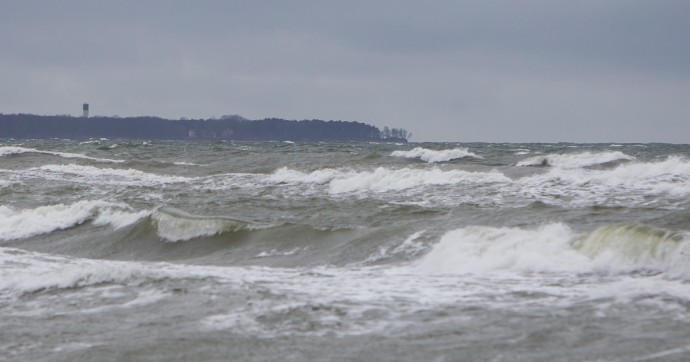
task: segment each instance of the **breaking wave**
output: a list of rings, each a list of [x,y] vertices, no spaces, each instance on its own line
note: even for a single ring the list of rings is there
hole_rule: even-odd
[[[56,174],[61,174],[74,175],[84,181],[91,181],[107,179],[106,183],[141,185],[148,185],[172,183],[187,182],[193,180],[192,178],[177,176],[170,176],[154,174],[141,171],[134,169],[125,169],[103,168],[71,164],[66,165],[45,165],[38,168],[31,169],[28,171],[41,171]]]
[[[587,152],[567,154],[558,154],[531,156],[520,161],[515,165],[520,166],[546,166],[570,169],[573,168],[579,168],[598,165],[618,161],[628,161],[636,159],[619,151],[612,152]]]
[[[413,267],[415,271],[431,274],[457,274],[502,271],[561,273],[625,273],[643,271],[662,273],[671,277],[690,278],[690,245],[686,234],[634,224],[611,225],[602,227],[583,235],[575,234],[566,224],[554,223],[531,229],[473,226],[459,229],[446,233],[430,252],[418,261]]]
[[[517,181],[523,189],[534,193],[555,192],[563,196],[576,196],[581,201],[602,203],[615,200],[610,198],[614,195],[620,194],[630,201],[634,201],[640,195],[668,195],[674,197],[682,197],[690,192],[690,162],[677,156],[672,156],[665,160],[652,162],[634,162],[623,164],[611,169],[593,170],[552,168],[548,173],[527,177]]]
[[[101,260],[94,260],[51,255],[10,248],[0,248],[0,268],[3,276],[0,280],[0,290],[19,295],[49,290],[77,288],[106,283],[129,284],[139,284],[145,281],[152,281],[170,278],[176,275],[165,269],[165,264],[154,267],[139,263]]]
[[[71,228],[89,222],[95,226],[110,226],[116,230],[135,224],[143,220],[150,219],[150,223],[155,229],[156,235],[164,241],[173,242],[184,241],[201,237],[208,237],[230,232],[258,230],[271,227],[275,225],[259,224],[221,216],[200,216],[189,214],[177,209],[164,207],[153,211],[149,210],[134,211],[128,205],[97,200],[81,201],[67,205],[62,204],[43,206],[32,209],[15,210],[6,206],[0,206],[0,241],[18,240]]]
[[[409,151],[393,151],[390,156],[414,159],[419,159],[426,162],[431,163],[447,162],[455,159],[466,158],[482,158],[466,148],[458,148],[446,150],[434,150],[417,147]]]
[[[593,205],[614,206],[629,206],[633,205],[677,208],[687,204],[686,195],[690,194],[690,161],[678,156],[672,156],[665,159],[646,162],[636,161],[625,162],[614,167],[594,168],[574,168],[575,163],[570,163],[573,167],[552,167],[540,172],[535,172],[509,177],[511,170],[497,169],[486,171],[445,170],[437,166],[395,168],[380,167],[370,170],[360,171],[330,168],[304,172],[283,167],[266,176],[258,177],[250,181],[282,187],[298,186],[300,193],[337,195],[379,193],[405,191],[407,202],[423,202],[427,204],[439,204],[469,203],[514,206],[515,202],[522,203],[526,199],[556,205],[584,207]],[[615,158],[599,158],[597,162]]]
[[[116,163],[121,163],[126,161],[111,159],[90,157],[82,154],[74,153],[57,152],[49,151],[45,151],[34,149],[21,147],[11,146],[7,146],[3,147],[0,147],[0,157],[28,153],[34,153],[51,155],[66,158],[72,159],[74,158],[83,159],[101,162]]]
[[[2,189],[10,186],[18,182],[3,180],[0,179],[0,189]]]
[[[4,241],[22,239],[55,231],[71,228],[91,220],[97,225],[111,225],[118,228],[131,224],[148,215],[148,212],[132,212],[127,205],[119,203],[113,203],[100,200],[91,201],[81,201],[68,205],[61,204],[37,207],[32,209],[15,210],[7,206],[0,206],[0,240]]]
[[[668,259],[676,250],[679,244],[686,241],[684,235],[678,232],[634,224],[621,224],[601,227],[592,232],[577,239],[573,243],[573,247],[582,253],[592,258],[599,257],[607,253],[614,253],[620,256],[647,261]]]
[[[316,170],[310,173],[305,173],[285,168],[279,169],[269,176],[267,181],[275,183],[311,183],[328,185],[329,193],[334,194],[373,191],[373,192],[383,192],[401,190],[428,185],[448,185],[462,183],[476,183],[480,184],[502,182],[510,182],[509,178],[497,171],[483,172],[471,172],[459,170],[444,171],[437,168],[425,169],[421,170],[408,168],[394,169],[380,167],[372,171],[344,171],[333,169]]]
[[[206,237],[218,235],[223,233],[264,229],[273,226],[257,224],[228,217],[216,216],[201,216],[189,214],[180,210],[172,208],[160,208],[152,216],[153,222],[156,228],[157,235],[164,240],[170,242],[174,242],[185,241],[201,237]]]

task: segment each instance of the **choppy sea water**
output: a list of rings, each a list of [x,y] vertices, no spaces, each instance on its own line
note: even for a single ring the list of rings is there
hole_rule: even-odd
[[[686,361],[690,356],[690,145],[645,144],[426,144],[173,142],[104,140],[0,140],[0,359],[14,361],[223,360],[500,361]]]

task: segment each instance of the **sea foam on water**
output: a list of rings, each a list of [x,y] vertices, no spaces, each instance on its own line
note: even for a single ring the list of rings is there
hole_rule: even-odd
[[[417,159],[430,163],[434,163],[445,162],[457,159],[466,158],[482,158],[466,148],[460,148],[441,150],[433,150],[420,147],[417,147],[409,151],[393,151],[390,156]]]
[[[690,242],[686,234],[634,224],[625,224],[604,226],[583,234],[578,234],[562,223],[542,225],[534,229],[473,226],[447,232],[431,250],[415,264],[414,269],[425,274],[472,274],[502,271],[552,273],[598,273],[611,274],[628,273],[642,270],[663,273],[670,278],[690,278]]]
[[[21,239],[65,229],[81,224],[96,217],[101,212],[110,213],[115,220],[106,220],[105,214],[97,221],[101,224],[114,222],[115,225],[122,226],[126,222],[122,218],[124,214],[121,210],[116,218],[114,209],[127,209],[125,204],[108,202],[101,200],[85,200],[67,205],[61,204],[41,206],[31,209],[15,210],[6,206],[0,206],[0,240],[10,240]],[[138,219],[142,215],[136,214],[127,218],[131,219]]]
[[[120,147],[61,140],[4,141],[0,147],[0,245],[0,360],[105,360],[127,356],[136,359],[260,360],[357,358],[365,360],[446,359],[584,360],[682,358],[689,337],[690,268],[687,217],[690,206],[690,153],[685,145],[471,144],[406,145],[341,143],[269,143],[156,141],[139,148],[142,141],[112,140]]]

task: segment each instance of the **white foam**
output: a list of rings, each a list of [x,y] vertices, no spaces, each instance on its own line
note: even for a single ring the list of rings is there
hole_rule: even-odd
[[[64,174],[75,175],[84,181],[103,181],[104,178],[107,183],[144,185],[174,183],[188,182],[194,180],[193,178],[152,174],[133,169],[124,169],[102,168],[91,166],[69,164],[67,165],[45,165],[38,168],[28,170],[31,171],[42,171],[57,174]]]
[[[417,255],[423,251],[427,250],[427,246],[422,243],[416,240],[423,235],[427,230],[422,230],[414,233],[407,238],[404,242],[393,249],[392,252],[396,254],[400,253],[410,255]]]
[[[526,155],[530,153],[530,151],[526,149],[519,149],[514,151],[514,155],[518,155],[518,156],[522,155]]]
[[[601,172],[592,174],[592,180],[613,187],[625,186],[631,188],[642,188],[639,186],[650,189],[654,193],[659,193],[666,192],[679,195],[684,195],[690,192],[690,162],[683,158],[676,156],[671,156],[665,160],[656,162],[634,163],[622,165],[608,172]]]
[[[0,180],[0,189],[5,188],[17,183],[18,182],[14,181]]]
[[[380,167],[373,171],[357,172],[342,174],[330,181],[329,186],[329,192],[333,194],[365,191],[382,192],[401,190],[430,185],[448,185],[466,183],[473,184],[499,183],[511,181],[498,171],[484,172],[470,172],[459,170],[444,171],[438,168],[424,169],[423,170],[406,168],[400,169],[389,169]]]
[[[266,181],[273,183],[311,183],[322,184],[327,183],[340,176],[345,172],[334,169],[327,169],[317,170],[310,173],[305,173],[284,167],[277,170],[266,178]]]
[[[179,162],[174,162],[174,165],[181,166],[204,166],[199,164],[189,162],[185,162],[181,161]]]
[[[670,278],[690,278],[690,245],[685,238],[664,236],[640,226],[607,226],[579,236],[564,224],[554,223],[532,229],[473,226],[447,232],[428,254],[415,263],[412,270],[425,274],[479,274],[500,271],[550,273],[599,273],[610,274],[627,273],[642,269],[652,270],[665,273]]]
[[[132,263],[90,260],[65,257],[29,252],[8,248],[0,248],[0,290],[17,294],[28,293],[50,289],[60,289],[95,285],[107,282],[114,282],[123,283],[140,275],[145,271],[139,265]]]
[[[170,295],[166,293],[154,290],[144,290],[136,295],[134,299],[121,303],[106,305],[85,309],[79,309],[78,313],[82,314],[101,313],[118,309],[121,309],[144,306],[156,303]]]
[[[503,228],[476,226],[459,229],[446,233],[436,245],[413,267],[416,271],[428,274],[450,274],[481,273],[500,270],[554,272],[568,272],[581,271],[589,262],[588,258],[573,249],[569,244],[575,234],[565,225],[558,223],[543,226],[534,230],[527,230],[516,228]]]
[[[585,204],[613,202],[617,199],[627,205],[639,204],[645,202],[643,196],[664,195],[669,195],[673,197],[681,197],[690,194],[690,162],[677,156],[672,156],[665,160],[653,162],[633,162],[620,165],[612,169],[594,170],[552,168],[546,173],[527,177],[517,180],[517,185],[521,187],[524,193],[532,194],[539,198],[546,194],[557,194],[563,196],[570,196],[574,198],[572,202]]]
[[[96,346],[93,344],[76,342],[74,343],[67,343],[61,344],[53,348],[53,352],[56,353],[68,353],[80,350],[84,350]]]
[[[619,151],[609,151],[605,152],[587,152],[564,154],[553,154],[532,156],[518,162],[516,166],[549,166],[561,168],[579,168],[612,162],[622,160],[634,160],[635,158],[627,155]]]
[[[153,211],[143,210],[136,212],[118,209],[108,208],[100,211],[97,217],[93,221],[92,223],[97,226],[110,225],[115,229],[119,229],[133,224],[151,215]]]
[[[113,208],[122,208],[123,204],[117,204],[99,200],[93,201],[81,201],[68,205],[61,204],[45,206],[41,206],[33,209],[14,210],[6,206],[0,206],[0,240],[9,240],[20,239],[51,232],[57,230],[66,229],[81,224],[88,220],[93,218],[102,210]]]
[[[224,177],[221,181],[231,181],[231,186],[254,187],[258,184],[267,183],[277,186],[285,186],[285,191],[297,194],[316,194],[345,195],[354,194],[364,197],[378,197],[371,194],[402,191],[394,201],[424,206],[431,205],[455,205],[459,203],[470,203],[495,206],[524,206],[526,201],[540,201],[548,204],[568,207],[605,206],[630,206],[674,208],[685,207],[690,190],[690,161],[680,156],[672,156],[665,159],[645,162],[634,160],[613,167],[592,169],[576,167],[618,158],[623,154],[612,154],[603,158],[599,157],[572,160],[565,163],[569,167],[550,167],[540,172],[532,172],[526,176],[510,178],[498,170],[472,172],[461,170],[446,170],[434,165],[400,168],[379,167],[374,169],[358,171],[344,168],[336,169],[332,168],[303,172],[284,167],[267,176],[251,175]],[[213,185],[220,184],[214,180]]]
[[[407,237],[405,241],[391,250],[388,247],[380,246],[377,253],[373,254],[361,262],[357,263],[357,265],[366,265],[388,259],[394,254],[407,256],[408,257],[415,256],[420,254],[428,249],[426,245],[416,240],[427,231],[425,230],[421,231],[418,231]]]
[[[158,263],[123,262],[60,257],[0,247],[0,297],[18,301],[23,294],[71,287],[68,293],[41,295],[27,299],[46,305],[50,314],[79,313],[71,298],[93,295],[93,303],[80,303],[86,312],[105,312],[111,309],[180,301],[170,291],[170,284],[155,282],[173,279],[173,287],[180,287],[179,279],[196,295],[228,302],[219,304],[203,318],[193,320],[203,330],[228,330],[261,338],[306,336],[393,335],[412,327],[424,316],[443,314],[435,323],[464,323],[466,315],[443,312],[460,306],[485,310],[520,312],[572,311],[571,307],[594,301],[593,307],[605,312],[617,303],[661,303],[655,310],[673,313],[676,306],[681,318],[687,318],[686,305],[690,298],[687,282],[657,276],[599,275],[588,273],[593,262],[569,259],[561,239],[573,234],[565,225],[554,224],[535,229],[506,228],[502,231],[521,230],[527,232],[511,249],[504,233],[488,230],[485,234],[498,236],[479,244],[498,243],[504,247],[469,248],[477,257],[488,259],[498,258],[501,252],[514,255],[495,267],[470,268],[472,274],[452,275],[459,271],[450,263],[444,264],[446,270],[421,272],[418,266],[410,268],[366,267],[267,268],[263,267],[227,267]],[[123,286],[120,290],[131,301],[115,307],[124,297],[106,298],[100,289],[114,284]],[[528,240],[532,235],[549,244],[541,254],[538,249],[543,243]],[[534,256],[514,256],[526,246]],[[567,265],[555,267],[556,261],[538,260],[553,257]]]
[[[4,156],[21,154],[26,153],[35,153],[52,155],[61,157],[66,158],[75,158],[84,159],[101,162],[118,163],[126,162],[122,160],[107,159],[105,158],[98,158],[87,156],[82,154],[61,152],[45,151],[35,149],[20,147],[10,146],[8,147],[0,147],[0,157]]]
[[[372,171],[364,171],[360,172],[343,170],[329,169],[318,170],[310,173],[305,173],[283,167],[265,179],[272,183],[286,183],[290,184],[303,183],[324,184],[328,186],[328,192],[332,194],[366,192],[370,191],[377,192],[383,192],[408,189],[421,186],[436,185],[448,185],[462,183],[483,184],[501,182],[510,182],[509,178],[497,171],[485,172],[470,172],[459,170],[444,171],[438,168],[422,169],[414,169],[410,168],[394,169],[380,167]]]
[[[126,204],[108,202],[101,200],[85,200],[67,205],[61,204],[41,206],[33,209],[16,210],[4,205],[0,205],[0,240],[15,240],[48,233],[59,230],[67,229],[81,224],[90,220],[96,225],[110,225],[117,229],[130,225],[150,215],[150,211],[133,212]]]
[[[297,247],[289,250],[283,250],[273,249],[269,251],[263,251],[255,256],[255,258],[275,257],[278,256],[288,256],[293,255],[303,249],[299,247]]]
[[[465,158],[482,158],[466,148],[459,148],[444,150],[434,150],[417,147],[409,151],[395,151],[391,153],[391,156],[415,159],[420,159],[426,162],[431,163],[445,162],[456,159]]]

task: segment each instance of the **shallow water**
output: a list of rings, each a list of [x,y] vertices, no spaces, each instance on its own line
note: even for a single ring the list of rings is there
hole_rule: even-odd
[[[132,360],[434,360],[554,361],[593,360],[619,361],[686,360],[690,357],[690,211],[690,146],[658,144],[426,144],[169,142],[134,140],[1,140],[0,153],[0,358],[19,361]]]

